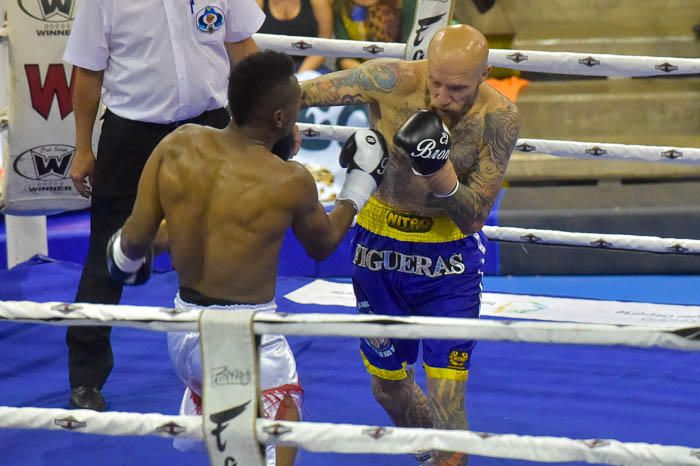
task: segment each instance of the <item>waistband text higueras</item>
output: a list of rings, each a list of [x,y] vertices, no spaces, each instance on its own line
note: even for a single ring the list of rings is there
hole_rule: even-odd
[[[461,253],[455,253],[446,259],[439,255],[435,261],[429,257],[418,255],[409,255],[391,250],[373,250],[359,244],[356,246],[353,263],[357,266],[366,268],[373,271],[385,270],[401,272],[433,278],[448,275],[455,275],[464,273],[466,269]]]

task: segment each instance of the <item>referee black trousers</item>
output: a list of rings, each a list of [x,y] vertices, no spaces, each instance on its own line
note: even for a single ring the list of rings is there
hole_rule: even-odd
[[[177,124],[164,125],[127,120],[107,111],[103,120],[94,172],[90,212],[90,229],[89,249],[74,302],[106,304],[119,304],[123,287],[112,282],[107,272],[106,261],[106,245],[112,234],[120,228],[131,213],[135,199],[139,180],[143,168],[152,151],[165,136],[177,128]],[[110,339],[111,327],[80,327],[68,327],[66,339],[69,350],[69,380],[72,387],[85,385],[102,388],[112,370],[114,362]],[[229,123],[229,116],[225,108],[207,112],[186,123],[196,123],[223,129]]]

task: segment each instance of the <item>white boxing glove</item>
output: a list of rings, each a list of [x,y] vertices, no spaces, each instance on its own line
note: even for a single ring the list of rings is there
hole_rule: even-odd
[[[357,131],[346,141],[341,150],[339,160],[341,167],[347,168],[347,175],[341,191],[337,196],[337,200],[348,200],[353,203],[358,213],[362,209],[382,181],[388,159],[388,152],[384,137],[377,131],[370,129],[363,129]]]

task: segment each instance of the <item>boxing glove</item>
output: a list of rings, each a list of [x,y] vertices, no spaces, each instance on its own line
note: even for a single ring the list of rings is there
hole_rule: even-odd
[[[108,243],[106,251],[107,268],[112,281],[116,283],[128,285],[140,285],[145,283],[150,278],[153,257],[152,250],[144,257],[134,260],[127,257],[124,253],[121,247],[121,228],[113,234]]]
[[[438,115],[432,111],[422,110],[414,114],[399,128],[394,137],[394,145],[403,150],[410,158],[411,167],[414,174],[425,178],[429,190],[437,197],[448,197],[456,193],[459,186],[457,177],[449,158],[451,147],[451,138],[450,133]]]
[[[297,125],[294,125],[291,132],[286,136],[281,138],[275,143],[270,151],[282,159],[282,160],[287,161],[297,154],[301,146],[301,136],[300,131]]]
[[[292,157],[295,144],[295,138],[293,133],[290,134],[278,140],[271,148],[271,152],[281,158],[282,160],[287,161]]]
[[[347,169],[347,175],[343,186],[337,198],[339,200],[348,200],[352,202],[358,212],[362,209],[381,182],[388,162],[388,154],[385,140],[379,132],[369,129],[363,129],[356,132],[346,141],[341,150],[339,160],[340,166]]]

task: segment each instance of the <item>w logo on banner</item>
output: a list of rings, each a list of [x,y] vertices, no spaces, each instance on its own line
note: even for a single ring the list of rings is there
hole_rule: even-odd
[[[49,22],[60,22],[72,20],[74,15],[74,0],[18,0],[20,8],[28,15],[38,20]]]
[[[69,170],[74,153],[74,147],[61,144],[54,144],[35,147],[24,152],[15,159],[13,166],[16,173],[24,178],[39,181],[46,181],[66,179],[68,176]]]
[[[72,99],[72,92],[76,73],[72,73],[70,85],[66,76],[66,71],[63,64],[50,64],[47,71],[45,80],[42,83],[39,65],[34,64],[24,66],[32,104],[32,107],[46,120],[48,120],[55,95],[58,103],[61,119],[65,119],[73,110]]]
[[[32,153],[34,160],[34,164],[36,168],[38,178],[42,179],[49,176],[56,176],[61,178],[65,178],[70,164],[73,152],[66,152],[62,154],[49,156],[34,151]]]

